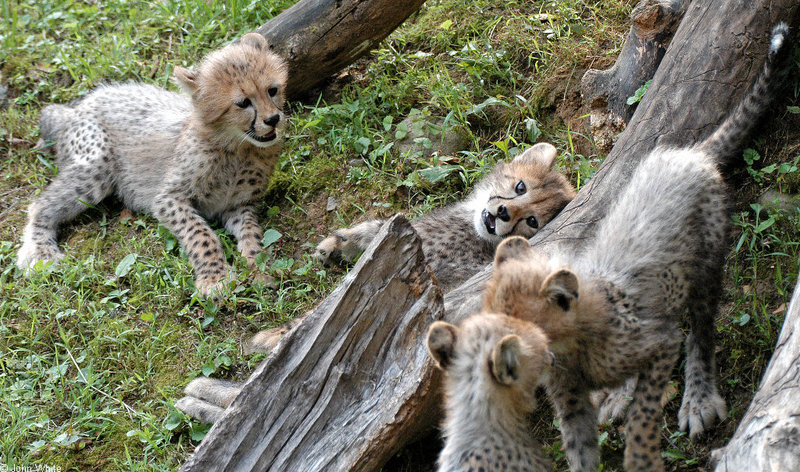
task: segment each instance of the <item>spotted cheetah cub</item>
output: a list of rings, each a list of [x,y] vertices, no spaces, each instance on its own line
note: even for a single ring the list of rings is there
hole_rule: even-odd
[[[101,86],[71,105],[52,105],[41,110],[40,129],[43,139],[55,141],[59,174],[30,207],[22,245],[17,256],[17,266],[25,271],[38,261],[57,261],[64,256],[57,244],[57,232],[59,225],[72,219],[87,207],[114,193],[132,210],[151,213],[176,236],[185,250],[196,274],[195,285],[201,294],[207,296],[221,289],[228,270],[220,241],[205,219],[217,219],[238,239],[238,249],[252,268],[261,249],[262,232],[251,204],[262,192],[279,157],[285,121],[283,111],[287,66],[283,60],[269,51],[266,41],[260,34],[250,33],[237,42],[211,53],[192,71],[176,66],[173,75],[181,87],[192,96],[188,98],[147,84],[130,83]]]
[[[431,356],[445,373],[445,419],[443,425],[445,445],[438,459],[439,472],[496,472],[505,471],[528,472],[543,472],[552,470],[551,461],[543,454],[541,444],[533,438],[527,417],[535,407],[535,390],[538,383],[546,378],[554,358],[547,348],[548,342],[543,331],[531,323],[499,314],[483,313],[468,317],[459,327],[440,321],[433,323],[428,331],[427,346]]]
[[[465,199],[422,216],[411,224],[422,239],[423,251],[430,267],[436,276],[440,287],[445,292],[456,287],[490,263],[497,245],[505,238],[512,235],[531,237],[545,224],[555,217],[575,196],[574,190],[565,177],[552,169],[557,153],[556,148],[547,143],[538,143],[508,162],[497,164]],[[319,244],[314,257],[324,262],[337,257],[349,260],[361,253],[373,239],[385,221],[379,219],[364,222],[350,228],[339,229]]]

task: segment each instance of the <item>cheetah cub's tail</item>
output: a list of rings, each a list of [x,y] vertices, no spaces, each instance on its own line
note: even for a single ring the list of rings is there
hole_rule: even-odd
[[[784,83],[790,69],[789,64],[792,49],[789,37],[789,27],[784,23],[780,23],[772,29],[769,50],[760,74],[742,99],[715,132],[699,145],[699,149],[715,157],[720,164],[731,162],[739,153],[761,118],[768,109],[777,91]]]

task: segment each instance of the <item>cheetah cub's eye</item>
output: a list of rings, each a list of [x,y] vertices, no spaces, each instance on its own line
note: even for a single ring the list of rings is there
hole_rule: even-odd
[[[534,216],[530,216],[525,219],[527,225],[532,228],[538,228],[539,225],[537,220]]]
[[[525,183],[522,181],[520,181],[516,184],[515,188],[515,192],[519,195],[526,193],[527,189]]]
[[[272,87],[267,90],[268,94],[270,97],[274,97],[277,93],[278,92],[278,88],[276,87]]]
[[[251,106],[251,101],[249,98],[245,98],[235,102],[236,106],[243,109]]]

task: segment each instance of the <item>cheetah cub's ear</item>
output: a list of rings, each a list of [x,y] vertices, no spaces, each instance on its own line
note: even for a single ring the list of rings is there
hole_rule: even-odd
[[[491,359],[491,367],[492,375],[498,383],[509,386],[515,384],[519,379],[519,373],[521,366],[521,358],[523,355],[523,349],[521,339],[518,335],[510,334],[501,339],[493,349]]]
[[[176,65],[173,70],[173,81],[185,92],[191,94],[195,92],[199,87],[199,72],[195,70],[190,70]]]
[[[452,324],[440,321],[436,321],[430,327],[428,331],[427,342],[427,346],[429,353],[440,369],[445,370],[450,366],[453,357],[454,347],[458,332],[458,328]]]
[[[494,264],[495,268],[501,265],[508,260],[524,260],[532,251],[528,240],[520,236],[513,236],[503,240],[497,248],[495,253]]]
[[[569,311],[578,298],[578,280],[576,274],[567,269],[561,269],[549,275],[543,282],[539,292],[551,302],[557,304],[563,311]]]
[[[248,46],[252,47],[258,50],[263,50],[267,49],[268,45],[266,39],[261,34],[255,33],[248,33],[241,38],[241,43]]]
[[[549,169],[553,166],[557,155],[557,151],[555,147],[548,143],[538,143],[525,151],[521,154],[514,158],[513,162],[528,163],[537,163],[543,165]]]

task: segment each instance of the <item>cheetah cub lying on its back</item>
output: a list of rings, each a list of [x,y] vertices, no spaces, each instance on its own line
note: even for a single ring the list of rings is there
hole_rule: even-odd
[[[262,232],[250,203],[261,194],[279,157],[285,121],[282,111],[288,69],[283,60],[268,50],[266,39],[252,32],[236,43],[209,54],[193,72],[176,66],[173,73],[179,85],[191,95],[191,99],[150,85],[131,83],[102,86],[71,105],[51,105],[41,111],[40,126],[42,139],[55,141],[59,174],[29,208],[29,214],[17,260],[18,267],[25,270],[39,261],[56,261],[63,257],[56,240],[59,225],[74,218],[90,204],[96,204],[113,192],[132,210],[151,213],[178,238],[196,272],[195,285],[201,294],[207,296],[221,289],[228,270],[221,243],[204,218],[218,219],[238,239],[238,248],[252,268],[261,249]]]
[[[543,454],[541,444],[532,437],[528,417],[535,407],[535,388],[552,366],[553,357],[547,348],[547,339],[543,331],[531,323],[497,314],[480,314],[467,318],[459,327],[440,321],[433,323],[428,331],[427,346],[431,356],[445,373],[445,418],[443,426],[445,445],[438,459],[439,472],[512,472],[543,472],[552,470],[551,461]]]
[[[544,225],[552,219],[574,198],[575,192],[565,177],[552,169],[557,153],[556,149],[548,143],[538,143],[509,162],[497,164],[488,175],[479,182],[467,198],[422,216],[411,224],[422,239],[423,252],[444,293],[456,287],[490,263],[496,246],[505,238],[514,235],[531,237]],[[318,259],[326,263],[332,256],[351,260],[365,249],[383,224],[385,220],[370,220],[349,228],[339,229],[319,244],[314,255]]]

